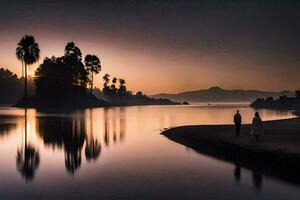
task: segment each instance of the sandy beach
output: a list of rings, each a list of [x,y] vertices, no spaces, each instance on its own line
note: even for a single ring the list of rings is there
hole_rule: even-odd
[[[266,175],[270,175],[293,183],[300,184],[300,118],[295,118],[291,119],[264,122],[264,134],[259,142],[255,141],[254,136],[250,135],[250,124],[243,125],[241,129],[241,133],[240,137],[236,138],[234,125],[205,125],[185,126],[172,128],[165,131],[162,134],[171,140],[186,146],[202,154],[208,155],[234,164],[238,166],[258,171]]]

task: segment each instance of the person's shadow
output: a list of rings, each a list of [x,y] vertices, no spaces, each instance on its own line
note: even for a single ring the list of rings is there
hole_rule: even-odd
[[[240,166],[236,163],[235,162],[234,176],[235,180],[237,181],[235,182],[240,182],[241,178],[241,170]]]
[[[259,190],[262,188],[263,178],[263,170],[259,169],[253,169],[252,172],[253,183],[256,189]]]

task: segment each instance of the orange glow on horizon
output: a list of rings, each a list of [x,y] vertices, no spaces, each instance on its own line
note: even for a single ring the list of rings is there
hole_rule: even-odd
[[[109,73],[113,77],[124,78],[128,89],[134,92],[141,91],[147,94],[168,93],[176,93],[193,90],[206,89],[212,86],[219,86],[226,89],[249,89],[272,90],[284,90],[289,89],[294,90],[299,84],[298,80],[293,76],[296,76],[296,71],[289,70],[289,74],[285,73],[285,68],[275,71],[271,69],[257,73],[256,67],[251,67],[250,58],[246,61],[244,57],[236,58],[234,65],[227,55],[214,55],[208,52],[197,52],[190,50],[187,54],[183,54],[180,50],[164,48],[145,47],[138,44],[121,44],[111,43],[109,38],[103,38],[96,42],[85,42],[83,37],[82,40],[73,40],[80,47],[83,53],[83,58],[86,54],[93,53],[100,57],[102,64],[102,70],[95,78],[95,86],[101,89],[103,84],[102,77],[105,73]],[[58,56],[62,56],[64,51],[64,47],[66,43],[72,40],[50,38],[39,34],[35,34],[36,39],[40,46],[41,52],[40,65],[45,57]],[[21,63],[15,58],[15,49],[19,36],[15,35],[11,38],[0,47],[8,50],[0,55],[0,66],[5,67],[9,69],[20,76],[22,72]],[[30,76],[33,76],[38,64],[35,64],[28,67]],[[266,76],[266,74],[272,74],[272,76]],[[255,82],[251,79],[255,76]],[[237,68],[242,65],[244,68]],[[290,81],[282,81],[286,79]]]

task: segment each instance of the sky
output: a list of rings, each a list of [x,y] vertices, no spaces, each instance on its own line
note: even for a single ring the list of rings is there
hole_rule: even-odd
[[[154,94],[163,92],[174,93],[185,91],[205,89],[215,85],[227,89],[248,89],[271,90],[275,91],[300,89],[300,1],[284,0],[186,0],[106,0],[99,1],[87,0],[21,0],[17,1],[5,0],[0,0],[0,67],[6,67],[21,76],[21,63],[16,59],[15,54],[16,45],[23,35],[30,34],[34,36],[39,44],[41,51],[40,64],[45,57],[62,56],[66,43],[72,41],[82,50],[83,55],[92,54],[99,56],[102,64],[102,71],[95,79],[95,84],[98,88],[103,86],[102,76],[107,72],[113,77],[125,78],[128,89],[136,92],[140,90],[148,94]],[[33,74],[38,64],[29,67],[30,74]]]

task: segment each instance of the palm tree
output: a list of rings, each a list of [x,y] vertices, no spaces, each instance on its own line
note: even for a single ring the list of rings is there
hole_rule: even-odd
[[[88,71],[91,73],[91,94],[93,90],[93,77],[94,73],[97,74],[101,71],[101,66],[100,59],[95,55],[90,55],[90,54],[85,57],[85,61],[84,61]]]
[[[124,86],[125,84],[125,80],[120,78],[119,80],[120,86]]]
[[[120,78],[119,81],[119,87],[118,92],[121,94],[125,94],[127,90],[125,84],[125,80]]]
[[[110,75],[108,73],[104,75],[103,78],[104,83],[104,87],[107,87],[109,85],[110,79]]]
[[[110,87],[110,88],[113,94],[115,94],[117,90],[116,88],[116,84],[118,79],[115,77],[112,79],[112,83]]]
[[[24,90],[24,94],[25,102],[27,99],[27,65],[31,65],[35,63],[39,60],[40,56],[40,51],[38,43],[37,44],[33,36],[29,35],[24,35],[17,45],[16,52],[16,56],[18,60],[22,62],[22,66],[24,63],[25,79]]]

